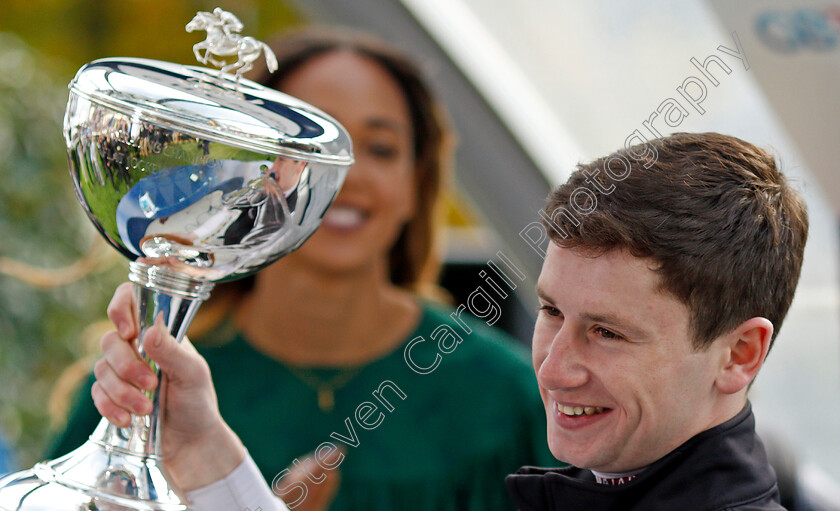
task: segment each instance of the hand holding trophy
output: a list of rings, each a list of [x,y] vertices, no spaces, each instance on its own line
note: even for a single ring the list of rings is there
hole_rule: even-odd
[[[240,77],[264,53],[270,70],[275,60],[263,43],[237,34],[243,28],[237,17],[218,8],[211,12],[200,12],[186,28],[207,30],[208,38],[193,47],[197,57],[221,67],[221,71],[144,59],[118,58],[98,60],[81,68],[72,82],[63,128],[76,195],[96,228],[114,248],[128,258],[140,323],[139,354],[160,374],[143,349],[144,332],[160,317],[177,340],[181,341],[200,304],[207,299],[215,282],[248,276],[297,248],[316,230],[325,211],[335,197],[353,160],[350,139],[343,127],[327,115],[300,101]],[[134,416],[130,428],[119,428],[103,420],[85,445],[65,456],[0,479],[0,511],[122,511],[126,510],[189,511],[185,496],[168,480],[161,455],[163,379],[157,389],[147,393],[154,406],[150,416]],[[230,64],[217,57],[237,56]]]

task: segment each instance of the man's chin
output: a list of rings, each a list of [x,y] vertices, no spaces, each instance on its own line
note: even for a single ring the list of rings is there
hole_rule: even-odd
[[[606,440],[593,439],[586,445],[575,444],[568,437],[554,436],[549,439],[548,447],[553,456],[560,461],[584,469],[592,469],[604,472],[621,472],[621,470],[610,470],[609,467],[618,467],[621,462],[614,449],[610,448]]]
[[[572,465],[579,468],[587,468],[592,465],[593,462],[597,462],[589,453],[575,452],[569,449],[567,443],[559,441],[555,441],[553,442],[549,442],[549,449],[552,454],[558,461]]]

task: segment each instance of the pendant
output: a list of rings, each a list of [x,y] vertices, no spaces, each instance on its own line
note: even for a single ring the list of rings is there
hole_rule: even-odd
[[[318,404],[320,409],[324,412],[332,412],[334,405],[334,398],[333,391],[327,386],[321,386],[318,390]]]

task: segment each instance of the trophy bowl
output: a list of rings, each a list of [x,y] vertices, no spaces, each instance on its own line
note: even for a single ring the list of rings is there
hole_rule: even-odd
[[[339,190],[351,158],[349,137],[336,121],[300,101],[246,80],[218,77],[212,70],[137,59],[104,59],[85,66],[71,83],[64,130],[75,191],[90,219],[107,241],[135,264],[168,269],[199,280],[214,282],[249,275],[298,247],[317,229],[323,213]]]
[[[336,195],[353,160],[350,138],[344,128],[326,114],[303,102],[240,77],[210,69],[142,59],[121,58],[97,60],[81,68],[71,83],[64,127],[70,170],[76,194],[96,230],[129,261],[129,279],[134,283],[140,329],[137,349],[161,380],[159,388],[146,394],[154,402],[151,415],[133,418],[130,428],[117,428],[103,419],[86,444],[57,460],[39,463],[32,469],[0,478],[0,511],[126,510],[185,511],[190,507],[182,492],[169,481],[161,454],[162,416],[166,380],[143,350],[143,335],[160,315],[171,333],[180,342],[201,303],[208,298],[214,283],[250,275],[300,246],[317,228],[324,213]]]

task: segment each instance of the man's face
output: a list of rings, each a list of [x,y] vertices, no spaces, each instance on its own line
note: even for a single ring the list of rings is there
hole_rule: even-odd
[[[548,444],[555,457],[579,467],[609,472],[623,472],[643,467],[662,457],[696,434],[720,423],[727,418],[720,417],[715,380],[727,357],[721,343],[715,343],[706,351],[693,351],[689,335],[689,312],[686,306],[659,287],[659,278],[651,261],[633,257],[623,251],[612,251],[596,257],[550,243],[537,287],[541,305],[533,339],[533,361],[548,420]]]

